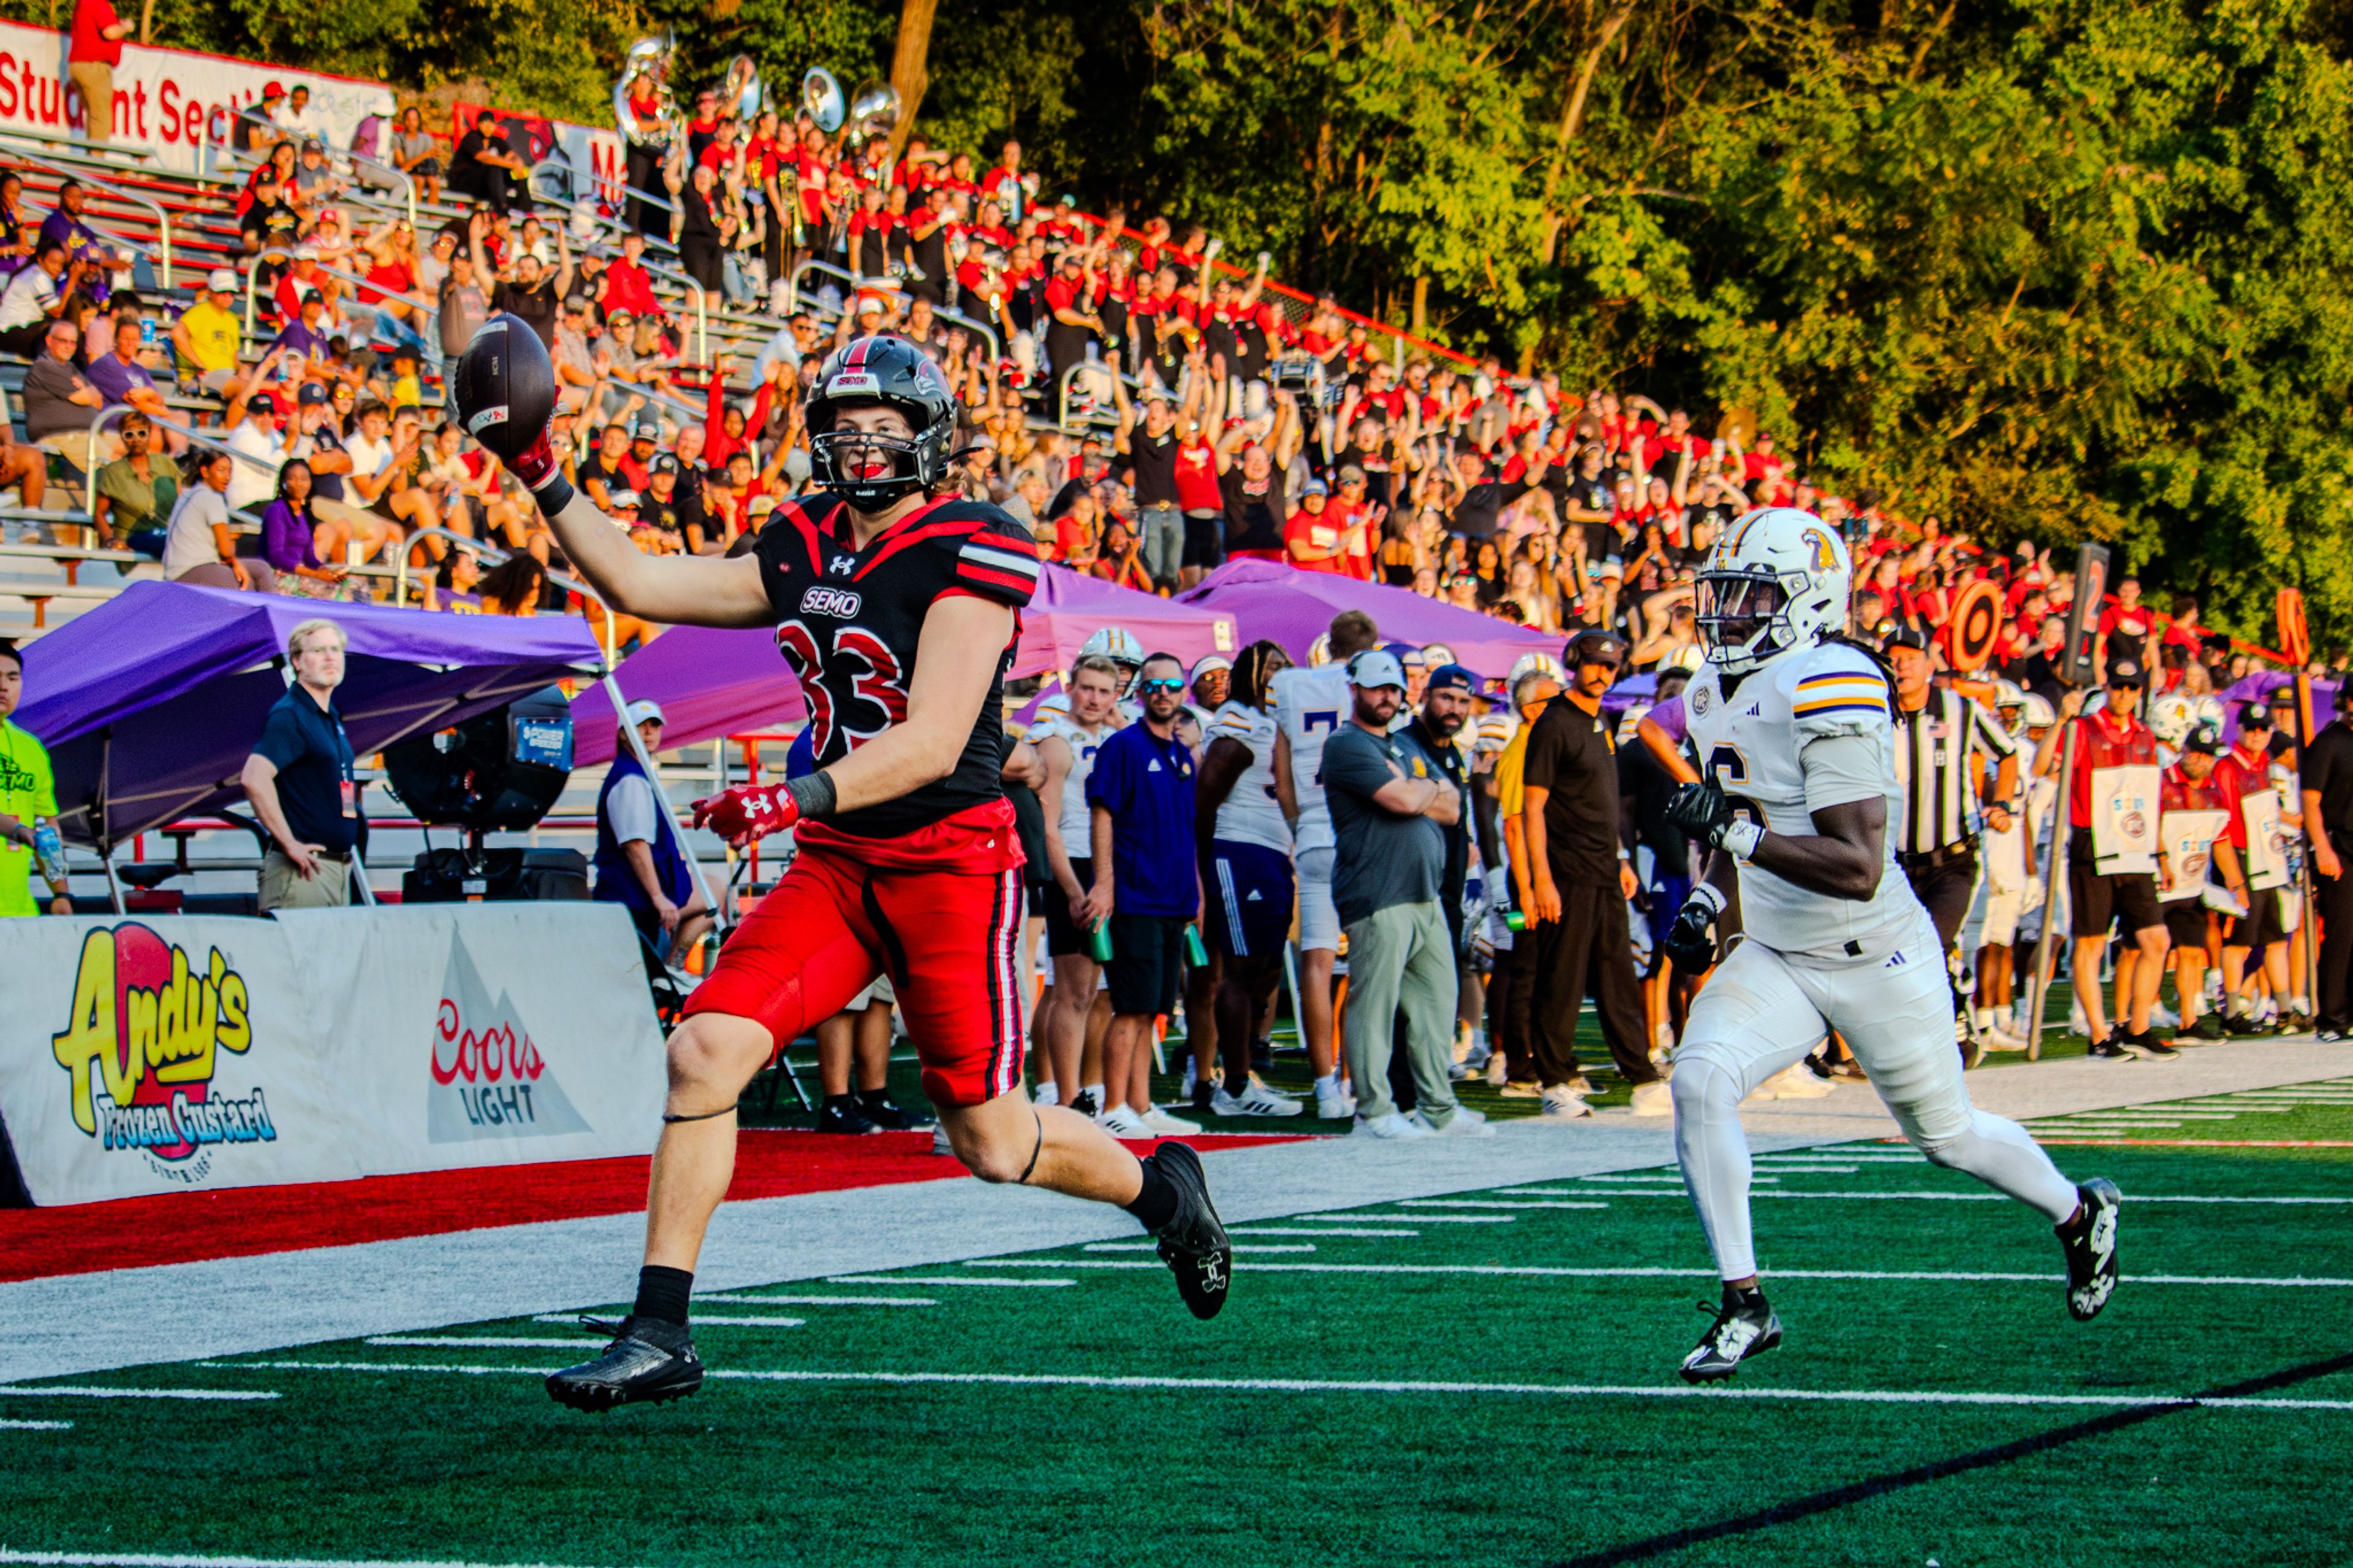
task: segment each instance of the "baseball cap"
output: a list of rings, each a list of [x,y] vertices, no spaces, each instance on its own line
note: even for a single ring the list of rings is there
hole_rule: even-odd
[[[2239,717],[2240,727],[2242,731],[2258,729],[2268,731],[2274,727],[2274,722],[2267,706],[2260,700],[2251,700],[2242,704]]]
[[[617,489],[608,491],[608,507],[613,510],[634,510],[639,503],[639,498],[635,490],[625,489]]]
[[[206,283],[209,291],[223,292],[233,292],[237,289],[238,281],[237,273],[232,269],[225,267],[212,269],[207,277]]]
[[[1204,675],[1222,670],[1230,671],[1233,668],[1230,660],[1220,655],[1212,653],[1197,661],[1190,670],[1188,679],[1194,681],[1200,679]]]
[[[267,82],[260,96],[265,100],[285,96],[285,89],[278,80],[271,80]]]
[[[651,700],[638,700],[628,703],[624,711],[627,721],[633,726],[649,721],[666,723],[664,712],[659,703]]]
[[[651,416],[638,418],[635,427],[634,438],[659,441],[660,435],[659,422]]]
[[[1621,665],[1628,651],[1628,645],[1624,638],[1608,631],[1594,628],[1583,631],[1570,639],[1564,647],[1562,658],[1565,664],[1579,665],[1597,654],[1615,653]]]
[[[1399,641],[1391,641],[1382,645],[1382,649],[1397,658],[1402,669],[1430,668],[1430,664],[1420,647]]]
[[[1433,692],[1443,689],[1474,693],[1477,689],[1477,678],[1470,669],[1458,664],[1447,663],[1430,672],[1426,689]]]
[[[318,260],[321,254],[319,247],[313,244],[304,243],[297,246],[293,252],[293,258],[297,260]]]
[[[2223,748],[2220,729],[2210,721],[2198,724],[2184,737],[2183,752],[2218,756]]]
[[[301,385],[297,395],[298,406],[307,406],[326,405],[331,401],[328,390],[323,384],[316,382],[310,382]]]
[[[2139,689],[2147,686],[2146,673],[2140,662],[2129,658],[2121,658],[2109,662],[2105,685],[2111,688]]]
[[[1929,643],[1926,637],[1918,627],[1907,625],[1899,625],[1891,628],[1882,639],[1883,651],[1892,651],[1899,647],[1926,651]]]
[[[1310,478],[1302,488],[1302,495],[1329,496],[1329,488],[1322,479]]]
[[[273,395],[267,392],[256,394],[248,399],[248,408],[274,415],[278,410],[277,401]]]
[[[1345,465],[1338,470],[1337,482],[1343,485],[1350,483],[1366,483],[1366,472],[1360,467],[1353,463]]]
[[[776,498],[763,495],[753,499],[749,504],[746,514],[751,517],[761,517],[773,513],[776,505]]]
[[[1421,651],[1428,664],[1433,668],[1445,665],[1457,663],[1453,650],[1449,645],[1433,642],[1423,647]]]
[[[670,452],[661,452],[655,455],[648,464],[649,473],[666,473],[674,474],[680,471],[680,462],[676,456]]]
[[[2275,709],[2292,709],[2298,706],[2298,700],[2294,684],[2284,684],[2272,691],[2267,700],[2270,706]]]
[[[1377,648],[1359,653],[1349,661],[1347,671],[1351,684],[1358,689],[1370,689],[1387,686],[1403,689],[1407,684],[1404,668],[1394,654]]]

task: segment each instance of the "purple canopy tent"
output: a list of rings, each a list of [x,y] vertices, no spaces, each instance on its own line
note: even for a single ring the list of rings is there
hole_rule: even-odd
[[[1134,633],[1147,650],[1174,653],[1189,666],[1210,652],[1230,657],[1241,647],[1235,614],[1227,606],[1196,606],[1117,585],[1045,563],[1036,595],[1021,616],[1021,627],[1010,674],[1018,678],[1070,668],[1088,637],[1106,626],[1119,626]]]
[[[1363,583],[1335,574],[1303,571],[1279,563],[1246,560],[1228,563],[1173,602],[1231,613],[1249,639],[1271,638],[1303,664],[1314,639],[1325,633],[1333,616],[1345,609],[1360,609],[1372,616],[1383,639],[1423,646],[1440,642],[1451,649],[1457,661],[1484,678],[1502,679],[1519,658],[1535,652],[1559,658],[1564,640],[1559,634],[1543,632],[1425,598],[1402,588]]]
[[[2235,744],[2239,731],[2238,720],[2241,706],[2247,701],[2267,701],[2276,689],[2294,684],[2295,676],[2278,671],[2261,671],[2248,674],[2216,695],[2225,707],[2224,739]],[[2312,681],[2313,720],[2316,729],[2327,725],[2335,716],[2341,682],[2316,677]]]
[[[270,707],[286,690],[283,664],[289,633],[304,619],[331,618],[346,635],[350,657],[338,699],[353,747],[364,755],[418,732],[447,727],[570,676],[596,672],[603,663],[596,640],[581,620],[434,615],[385,606],[337,604],[164,582],[140,582],[26,647],[26,697],[14,719],[47,746],[55,767],[63,835],[107,852],[137,833],[242,798],[237,778]]]
[[[668,749],[795,721],[806,717],[807,708],[796,679],[777,649],[773,632],[763,628],[728,629],[680,626],[666,631],[617,665],[613,673],[627,700],[652,700],[663,707],[666,723],[661,746]],[[575,763],[585,766],[607,762],[613,757],[616,731],[612,700],[605,686],[583,689],[574,700]]]

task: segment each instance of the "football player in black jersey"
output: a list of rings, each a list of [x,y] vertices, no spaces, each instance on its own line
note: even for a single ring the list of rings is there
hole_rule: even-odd
[[[1224,1303],[1230,1254],[1193,1151],[1173,1142],[1141,1161],[1079,1112],[1031,1104],[1024,1090],[1018,986],[1023,856],[999,779],[1002,677],[1039,567],[1029,531],[994,505],[932,497],[947,487],[957,407],[939,368],[902,338],[861,337],[823,366],[807,404],[817,492],[778,507],[747,555],[647,556],[563,478],[547,444],[555,384],[545,350],[526,324],[503,313],[483,326],[454,369],[451,397],[467,429],[531,489],[572,563],[617,610],[660,623],[770,627],[808,703],[818,772],[778,785],[737,788],[696,805],[696,821],[736,843],[791,826],[799,854],[774,892],[733,932],[669,1043],[670,1089],[649,1183],[647,1240],[638,1297],[603,1356],[547,1379],[557,1401],[589,1411],[694,1393],[703,1375],[686,1325],[691,1275],[707,1226],[733,1175],[737,1096],[784,1045],[889,972],[923,1066],[923,1083],[958,1157],[984,1181],[1020,1182],[1125,1206],[1155,1237],[1189,1309],[1206,1320]]]

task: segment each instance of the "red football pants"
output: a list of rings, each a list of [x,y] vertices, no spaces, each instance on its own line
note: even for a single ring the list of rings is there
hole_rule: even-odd
[[[685,1014],[714,1013],[754,1019],[771,1033],[779,1050],[843,1008],[880,973],[888,973],[920,1061],[925,1094],[939,1107],[971,1107],[1018,1088],[1024,1065],[1017,956],[1025,903],[1019,868],[980,873],[878,867],[805,846],[776,887],[729,936],[709,977],[691,994]]]

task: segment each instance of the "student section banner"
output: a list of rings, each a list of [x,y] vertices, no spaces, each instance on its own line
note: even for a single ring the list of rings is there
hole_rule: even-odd
[[[186,1190],[345,1179],[372,1174],[647,1153],[655,1142],[665,1081],[664,1053],[633,931],[617,905],[581,902],[417,906],[287,912],[276,918],[49,918],[0,922],[0,1125],[24,1193],[43,1206]]]
[[[393,91],[382,83],[197,52],[126,44],[115,70],[114,140],[147,149],[165,168],[181,173],[212,172],[236,112],[258,105],[268,83],[310,89],[310,128],[330,145],[347,148],[362,120],[370,115],[390,116],[396,108]],[[28,26],[0,23],[0,130],[33,130],[62,134],[86,134],[86,111],[66,72],[68,35]],[[209,148],[203,171],[198,168],[199,148]]]

